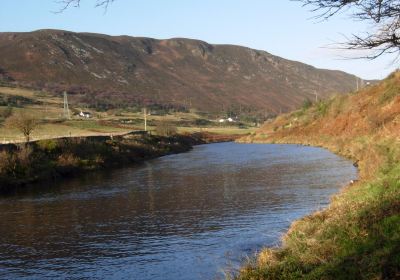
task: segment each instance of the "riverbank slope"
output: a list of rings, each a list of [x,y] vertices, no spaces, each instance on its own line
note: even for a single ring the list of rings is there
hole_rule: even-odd
[[[302,109],[279,117],[275,120],[266,124],[255,134],[242,138],[240,142],[283,143],[292,143],[325,147],[338,154],[352,159],[359,168],[360,180],[349,185],[333,198],[328,208],[312,214],[294,222],[282,239],[282,245],[278,248],[267,248],[261,251],[258,256],[243,267],[237,278],[243,279],[400,279],[400,72],[396,72],[377,85],[368,87],[359,92],[322,101],[310,106],[305,105]]]
[[[0,193],[6,193],[13,192],[28,184],[70,177],[93,170],[116,167],[142,162],[146,160],[170,154],[190,151],[194,145],[216,142],[232,141],[239,136],[219,135],[204,133],[182,134],[167,137],[147,134],[142,132],[136,132],[118,136],[69,137],[35,141],[27,144],[14,144],[0,145]]]

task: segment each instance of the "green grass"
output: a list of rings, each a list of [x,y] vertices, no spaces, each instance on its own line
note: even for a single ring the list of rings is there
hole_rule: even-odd
[[[387,163],[385,170],[381,170],[374,181],[360,183],[335,197],[329,209],[304,218],[296,223],[285,237],[283,247],[277,250],[267,249],[243,270],[238,279],[394,279],[400,276],[400,165],[398,161],[399,154],[396,153],[397,162]]]
[[[390,87],[388,87],[380,97],[379,100],[379,104],[382,105],[388,103],[394,99],[394,97],[400,94],[400,87],[396,84],[391,84]]]
[[[328,208],[314,213],[294,222],[287,233],[282,238],[282,245],[277,248],[266,248],[248,262],[235,277],[241,279],[400,279],[400,151],[399,122],[393,121],[398,115],[399,102],[392,102],[399,91],[400,71],[379,84],[349,96],[338,96],[325,103],[315,104],[300,114],[294,113],[279,117],[272,123],[264,127],[254,135],[243,140],[251,141],[302,144],[325,147],[338,154],[358,161],[359,167],[360,181],[346,187],[338,194],[334,196]],[[296,126],[282,130],[283,125],[296,121]],[[375,126],[369,121],[374,118],[385,125]],[[386,117],[390,121],[382,122]]]
[[[207,132],[219,134],[224,135],[242,135],[249,134],[255,131],[257,129],[255,128],[249,128],[243,129],[235,127],[178,127],[178,132],[182,133],[185,132]]]
[[[12,107],[13,113],[23,112],[29,114],[35,115],[42,123],[32,134],[32,140],[74,136],[87,136],[109,134],[119,134],[128,132],[134,130],[143,130],[144,126],[143,113],[119,109],[111,110],[107,112],[98,112],[91,110],[93,117],[92,119],[81,119],[73,115],[71,120],[65,121],[63,117],[63,101],[62,96],[56,97],[48,93],[15,87],[0,86],[0,96],[11,97],[29,101],[20,106],[16,106]],[[148,129],[154,131],[156,126],[160,121],[169,122],[178,128],[178,132],[197,132],[206,131],[223,135],[236,134],[245,135],[255,130],[251,128],[247,129],[242,129],[235,126],[221,126],[214,121],[206,120],[199,113],[193,112],[178,112],[164,115],[147,115]],[[3,142],[23,142],[24,138],[21,133],[15,130],[6,128],[1,124],[4,120],[0,118],[0,143]],[[199,127],[198,120],[206,121],[207,125]],[[70,106],[71,111],[79,111],[81,109]],[[0,106],[0,110],[4,110],[5,107]]]
[[[108,134],[119,134],[127,132],[131,130],[121,128],[106,126],[99,124],[94,121],[67,121],[69,122],[49,123],[45,123],[41,125],[33,132],[32,136],[32,140],[45,139],[64,137],[89,136]],[[21,133],[18,130],[0,127],[0,142],[23,142],[25,139]]]

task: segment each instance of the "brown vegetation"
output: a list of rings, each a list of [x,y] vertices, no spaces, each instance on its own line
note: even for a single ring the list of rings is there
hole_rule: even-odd
[[[200,133],[180,135],[164,136],[150,135],[140,132],[111,137],[107,136],[99,136],[49,139],[31,142],[26,145],[0,145],[0,193],[14,191],[27,184],[48,179],[56,179],[60,177],[68,177],[86,171],[103,168],[116,167],[139,162],[160,156],[188,151],[195,145],[213,142],[232,141],[236,137],[227,135],[218,137],[210,133]]]
[[[31,141],[30,140],[31,135],[36,128],[38,127],[39,123],[39,121],[37,117],[31,114],[28,114],[23,112],[19,112],[14,114],[7,119],[5,124],[8,128],[17,130],[23,134],[27,142]]]
[[[358,93],[319,102],[311,107],[281,116],[273,122],[266,124],[255,134],[241,141],[260,142],[294,143],[326,147],[335,152],[354,160],[360,168],[360,181],[350,185],[332,199],[330,206],[325,210],[313,214],[293,223],[289,230],[282,239],[282,248],[266,249],[255,259],[245,266],[238,277],[240,279],[396,279],[400,277],[400,133],[400,72],[396,72],[379,84],[365,89]]]
[[[14,84],[52,92],[60,96],[65,89],[70,93],[70,101],[75,104],[88,105],[95,108],[105,110],[118,107],[135,107],[140,108],[145,105],[151,105],[158,108],[175,108],[181,110],[196,109],[208,112],[259,112],[270,115],[300,107],[304,99],[310,96],[310,92],[319,91],[319,97],[326,97],[335,92],[347,92],[355,88],[355,76],[338,71],[321,70],[298,62],[291,61],[260,51],[238,46],[222,45],[212,45],[201,41],[184,39],[157,40],[149,38],[138,38],[123,36],[108,36],[99,34],[77,33],[55,30],[42,30],[29,33],[0,33],[0,64],[4,72],[14,79]]]

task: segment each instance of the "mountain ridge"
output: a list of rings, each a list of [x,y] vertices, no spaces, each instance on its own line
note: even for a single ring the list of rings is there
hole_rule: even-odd
[[[66,90],[71,93],[73,102],[82,103],[97,107],[115,107],[133,104],[154,104],[192,108],[211,111],[244,110],[262,111],[273,114],[278,112],[291,110],[300,106],[304,100],[314,98],[314,92],[318,92],[320,98],[325,98],[334,93],[345,93],[356,89],[356,76],[337,70],[319,69],[309,65],[275,56],[265,51],[227,44],[210,44],[201,40],[181,38],[159,39],[123,35],[115,36],[85,32],[77,33],[69,31],[48,29],[29,32],[8,32],[0,33],[0,75],[21,84],[58,93]]]

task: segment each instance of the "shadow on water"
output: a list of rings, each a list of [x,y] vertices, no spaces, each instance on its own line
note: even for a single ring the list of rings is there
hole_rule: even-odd
[[[31,189],[19,194],[0,199],[0,278],[36,278],[159,279],[210,279],[222,276],[221,269],[238,263],[245,256],[253,253],[262,246],[278,244],[280,236],[294,220],[328,204],[330,195],[357,176],[357,172],[350,162],[319,148],[290,145],[274,145],[221,143],[198,146],[191,152],[159,158],[133,167],[107,172],[95,173],[42,188],[38,191]]]

